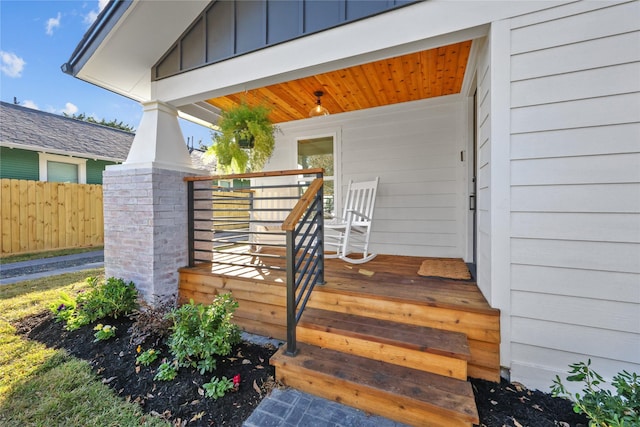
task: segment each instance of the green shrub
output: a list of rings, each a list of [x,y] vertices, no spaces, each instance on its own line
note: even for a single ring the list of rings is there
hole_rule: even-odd
[[[202,374],[214,370],[216,366],[216,356],[226,356],[231,352],[232,346],[240,341],[240,333],[238,327],[231,322],[232,317],[238,303],[229,294],[216,297],[211,305],[205,306],[191,302],[171,311],[169,315],[174,321],[172,332],[168,340],[169,349],[180,367],[196,367]]]
[[[75,299],[66,293],[62,292],[57,300],[49,305],[49,310],[53,313],[54,317],[57,322],[63,322],[67,323],[72,318],[76,315],[77,304]]]
[[[177,375],[178,369],[177,365],[175,361],[172,362],[164,361],[158,368],[156,375],[154,376],[154,380],[163,381],[172,381]]]
[[[94,337],[95,335],[95,341],[105,341],[115,336],[116,331],[116,327],[109,325],[105,325],[99,324],[94,327],[95,332]]]
[[[232,381],[224,376],[220,379],[214,376],[209,383],[204,383],[203,387],[205,391],[205,396],[212,398],[215,400],[225,395],[227,391],[234,389],[234,385]]]
[[[137,291],[133,282],[125,283],[123,279],[109,278],[102,284],[94,277],[86,280],[91,287],[89,291],[78,294],[75,300],[66,294],[62,294],[56,302],[50,305],[50,309],[55,313],[56,319],[66,321],[68,330],[74,330],[106,317],[116,317],[132,313],[137,306]]]
[[[90,322],[107,317],[117,318],[119,316],[132,313],[137,307],[137,291],[133,282],[125,283],[124,279],[119,279],[110,277],[103,283],[99,283],[97,278],[88,278],[89,284],[93,287],[90,291],[79,295],[77,301],[80,306],[80,310],[89,318]]]
[[[573,408],[575,413],[584,413],[589,419],[589,427],[635,427],[640,426],[640,377],[635,373],[630,373],[624,370],[613,377],[612,384],[616,391],[615,395],[609,390],[600,387],[604,382],[603,377],[590,368],[591,360],[589,359],[587,363],[581,362],[569,365],[571,369],[566,381],[583,383],[582,395],[579,393],[571,394],[565,387],[558,375],[551,386],[553,396],[567,397],[574,402]]]
[[[137,356],[136,361],[137,364],[140,364],[144,366],[148,366],[152,363],[158,358],[159,354],[159,352],[154,349],[148,349]]]

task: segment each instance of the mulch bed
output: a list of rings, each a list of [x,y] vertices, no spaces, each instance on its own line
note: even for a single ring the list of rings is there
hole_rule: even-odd
[[[269,365],[269,358],[278,349],[271,345],[262,346],[244,342],[236,345],[230,355],[219,359],[215,372],[202,375],[196,370],[181,368],[173,381],[155,381],[154,377],[161,360],[157,360],[148,367],[136,366],[136,346],[130,343],[128,330],[133,322],[128,318],[104,319],[98,323],[116,326],[116,337],[106,341],[95,342],[93,324],[75,331],[66,331],[63,324],[55,322],[50,314],[46,312],[22,320],[16,327],[18,332],[30,339],[39,341],[52,348],[62,348],[75,357],[88,361],[100,379],[125,400],[138,403],[145,412],[163,417],[177,426],[240,426],[271,388],[277,386],[274,380],[274,368]],[[203,384],[209,382],[213,376],[231,378],[240,373],[241,381],[238,392],[229,392],[223,397],[216,400],[204,396]],[[161,351],[161,356],[171,358],[166,345],[159,345],[153,348]]]
[[[93,324],[75,331],[65,331],[62,323],[56,323],[48,312],[25,318],[15,325],[20,334],[30,339],[39,341],[52,348],[62,348],[72,355],[89,362],[100,379],[124,399],[138,403],[146,413],[159,415],[177,426],[241,426],[266,394],[273,388],[278,386],[274,379],[274,368],[269,365],[269,358],[277,349],[271,345],[262,346],[245,342],[238,344],[229,356],[220,359],[215,372],[203,375],[193,369],[181,368],[176,379],[170,382],[155,381],[154,377],[160,358],[148,367],[136,366],[136,346],[130,343],[128,330],[132,323],[129,319],[107,319],[100,323],[117,326],[117,337],[107,341],[94,342]],[[482,426],[491,427],[545,427],[549,426],[572,427],[586,426],[588,422],[584,416],[573,413],[570,402],[539,391],[531,391],[518,384],[512,384],[505,381],[498,383],[471,379]],[[229,392],[224,397],[214,400],[203,396],[202,384],[210,381],[212,376],[232,378],[236,373],[241,375],[241,384],[238,392]],[[169,357],[169,353],[165,346],[159,345],[155,350],[160,350],[162,356]]]
[[[504,380],[498,383],[475,379],[471,379],[475,396],[476,404],[481,422],[481,426],[492,427],[501,427],[505,426],[514,427],[586,427],[589,423],[584,415],[574,413],[571,403],[565,399],[553,397],[549,394],[536,390],[529,390],[520,384],[516,383],[510,383]]]

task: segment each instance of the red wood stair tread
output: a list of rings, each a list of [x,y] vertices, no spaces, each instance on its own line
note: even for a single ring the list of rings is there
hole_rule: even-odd
[[[301,343],[298,343],[298,356],[291,357],[284,354],[285,346],[271,357],[270,363],[276,367],[276,374],[280,370],[289,372],[293,375],[305,375],[305,378],[320,377],[328,377],[336,380],[336,386],[342,393],[346,387],[351,387],[356,391],[364,387],[372,393],[382,396],[390,402],[405,401],[414,409],[420,407],[472,423],[479,423],[478,416],[471,384],[465,381],[459,380],[356,356]]]
[[[462,333],[412,325],[344,313],[323,310],[311,308],[307,308],[299,322],[299,327],[324,331],[342,335],[348,337],[353,337],[384,344],[446,356],[468,361],[471,357],[467,337]]]

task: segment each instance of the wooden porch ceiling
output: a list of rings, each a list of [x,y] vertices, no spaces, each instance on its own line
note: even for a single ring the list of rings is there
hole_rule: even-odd
[[[352,111],[458,93],[461,91],[472,41],[458,43],[333,71],[226,96],[207,100],[210,104],[223,110],[244,101],[250,105],[264,104],[272,108],[271,119],[274,123],[278,123],[307,118],[316,101],[313,92],[323,90],[322,104],[332,114]]]

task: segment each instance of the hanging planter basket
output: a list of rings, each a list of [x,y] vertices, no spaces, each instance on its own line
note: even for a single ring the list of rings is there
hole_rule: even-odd
[[[253,149],[255,146],[255,139],[253,136],[245,137],[240,136],[240,133],[236,133],[235,139],[241,149]]]
[[[209,150],[215,155],[219,169],[227,173],[240,173],[260,171],[273,152],[275,145],[274,131],[278,130],[269,119],[270,109],[262,105],[250,106],[244,102],[223,112],[218,124],[219,132],[214,138],[213,144]]]

